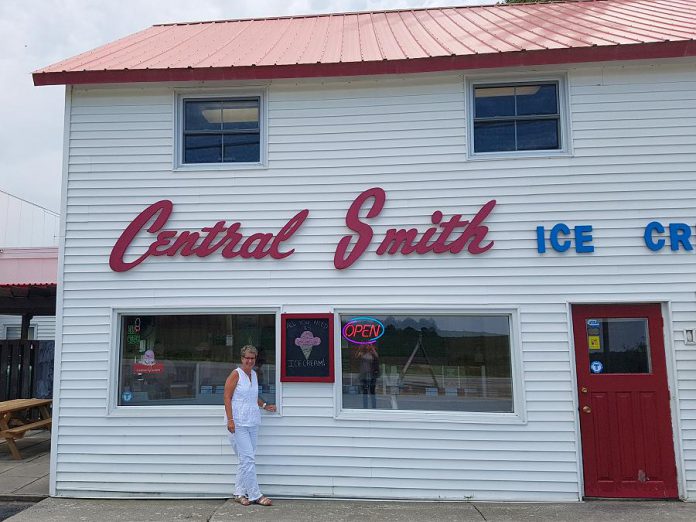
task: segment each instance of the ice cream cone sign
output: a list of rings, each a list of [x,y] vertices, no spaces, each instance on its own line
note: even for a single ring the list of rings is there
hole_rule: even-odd
[[[308,360],[311,354],[313,347],[318,345],[321,343],[321,339],[319,337],[315,337],[311,331],[303,331],[300,337],[295,339],[295,345],[300,347],[306,360]]]

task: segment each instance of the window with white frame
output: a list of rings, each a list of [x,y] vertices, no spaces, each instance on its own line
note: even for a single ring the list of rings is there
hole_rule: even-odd
[[[561,111],[560,81],[543,81],[505,84],[499,83],[476,83],[472,85],[473,141],[473,154],[488,153],[544,151],[563,151],[563,133]]]
[[[506,314],[388,315],[341,314],[342,405],[344,410],[387,410],[508,413],[514,413],[511,349],[511,316]]]
[[[208,164],[257,164],[261,162],[261,97],[195,98],[183,98],[181,110],[181,150],[180,164],[185,165]]]
[[[140,405],[145,406],[209,404],[222,404],[225,381],[231,372],[240,365],[241,347],[251,345],[257,348],[258,354],[255,368],[259,383],[259,396],[272,405],[276,403],[275,326],[275,314],[241,314],[215,314],[163,315],[129,314],[120,317],[120,346],[118,404],[122,406]]]
[[[21,338],[21,325],[13,326],[9,326],[9,324],[6,328],[6,340],[17,340]],[[33,340],[35,337],[35,326],[30,326],[28,330],[28,340]]]

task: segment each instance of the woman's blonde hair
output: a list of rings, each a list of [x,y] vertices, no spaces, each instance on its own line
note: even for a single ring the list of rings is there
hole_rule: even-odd
[[[241,349],[241,357],[243,358],[246,354],[250,352],[256,356],[258,356],[258,351],[256,347],[252,345],[248,344],[250,345],[244,345]]]

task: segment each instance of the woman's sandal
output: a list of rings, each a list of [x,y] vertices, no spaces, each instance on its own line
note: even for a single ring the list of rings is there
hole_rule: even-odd
[[[246,496],[235,496],[234,501],[242,505],[243,506],[248,506],[252,503],[251,502]]]
[[[263,506],[272,506],[272,500],[269,498],[265,496],[261,496],[261,497],[251,502],[254,504],[257,504]]]

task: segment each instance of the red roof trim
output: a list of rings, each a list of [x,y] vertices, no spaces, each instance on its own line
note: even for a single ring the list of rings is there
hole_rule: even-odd
[[[349,76],[416,73],[523,66],[531,66],[610,61],[675,58],[679,57],[696,56],[696,40],[686,41],[554,49],[428,58],[364,62],[304,64],[276,66],[251,66],[239,67],[167,69],[143,69],[33,73],[34,85],[88,84],[150,82],[235,80]]]
[[[0,288],[19,287],[57,287],[57,283],[0,283]]]

